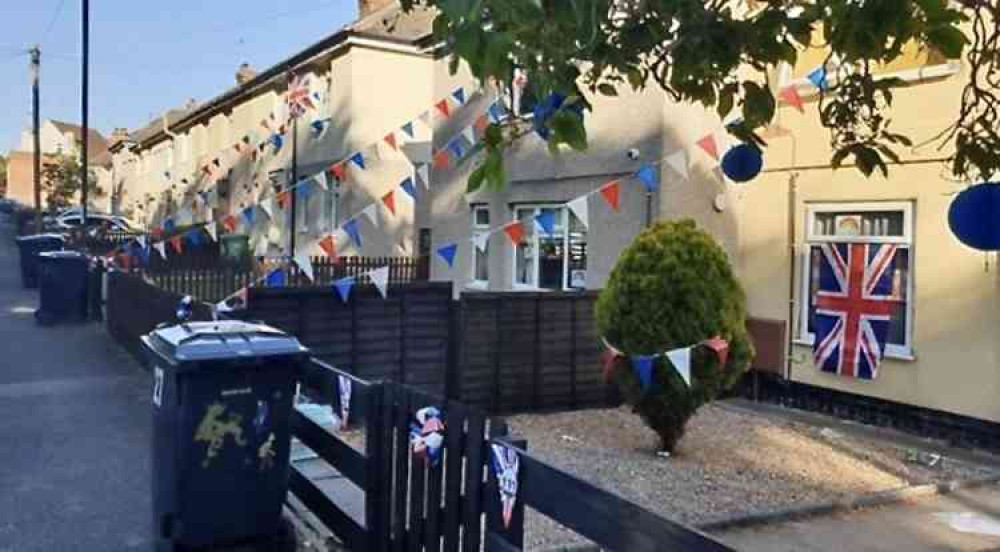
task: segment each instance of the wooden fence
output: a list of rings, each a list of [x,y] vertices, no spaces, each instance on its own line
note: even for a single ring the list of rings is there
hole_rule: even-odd
[[[365,438],[364,453],[355,450],[336,433],[328,431],[297,410],[293,415],[292,434],[337,472],[364,492],[362,516],[343,492],[325,492],[322,481],[310,479],[308,472],[292,463],[289,491],[353,551],[476,552],[480,550],[520,550],[523,544],[525,506],[530,507],[608,549],[644,552],[657,550],[726,551],[731,549],[695,530],[660,517],[625,500],[536,459],[526,452],[527,443],[510,438],[506,422],[455,401],[448,401],[396,383],[370,383],[314,360],[304,374],[303,384],[306,394],[339,403],[339,377],[351,379],[352,393],[349,419],[363,427]],[[411,453],[410,425],[418,408],[436,405],[442,411],[446,427],[441,462],[435,467]],[[503,525],[495,470],[491,468],[491,446],[513,447],[519,457],[520,473],[517,498],[510,526]]]
[[[601,348],[593,312],[597,293],[475,293],[462,295],[458,327],[460,347],[455,397],[468,404],[498,413],[601,407],[621,404],[616,389],[604,382],[600,361]]]

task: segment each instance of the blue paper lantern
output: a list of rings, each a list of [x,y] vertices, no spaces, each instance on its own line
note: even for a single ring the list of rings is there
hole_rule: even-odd
[[[964,244],[974,249],[985,251],[1000,251],[1000,183],[981,183],[959,193],[950,206],[948,217],[949,226],[954,235]]]
[[[760,172],[763,166],[763,160],[761,152],[758,148],[748,144],[742,144],[732,148],[724,155],[721,165],[723,171],[727,177],[735,182],[746,182],[755,178]]]

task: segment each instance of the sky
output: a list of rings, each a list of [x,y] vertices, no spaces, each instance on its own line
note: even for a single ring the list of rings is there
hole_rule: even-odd
[[[167,109],[184,104],[188,98],[205,101],[235,85],[235,72],[242,61],[259,70],[265,69],[339,29],[357,17],[357,0],[315,0],[308,2],[249,0],[181,0],[154,2],[147,0],[90,0],[90,125],[108,136],[115,127],[139,128]],[[0,153],[17,146],[21,130],[31,128],[31,90],[26,50],[33,44],[40,44],[42,55],[41,86],[41,118],[76,123],[80,122],[81,37],[81,0],[0,1],[0,112]]]

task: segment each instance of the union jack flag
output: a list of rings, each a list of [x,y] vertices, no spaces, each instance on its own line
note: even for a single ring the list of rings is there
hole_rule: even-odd
[[[818,288],[815,295],[815,337],[813,353],[815,363],[822,371],[857,378],[871,380],[876,377],[878,366],[883,357],[892,313],[901,300],[893,292],[893,279],[898,247],[893,245],[854,243],[829,243],[820,246]]]
[[[304,115],[307,111],[316,108],[313,104],[309,87],[309,78],[296,75],[290,80],[288,90],[286,96],[286,100],[288,107],[288,112],[290,117],[298,117]]]

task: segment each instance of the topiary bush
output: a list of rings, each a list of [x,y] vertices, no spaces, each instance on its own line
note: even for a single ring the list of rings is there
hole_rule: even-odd
[[[663,450],[672,452],[683,435],[686,422],[699,408],[733,386],[752,361],[754,352],[745,324],[746,313],[744,292],[733,274],[725,252],[708,233],[697,228],[694,221],[662,222],[642,232],[622,254],[596,304],[596,319],[601,336],[626,355],[652,355],[696,344],[718,335],[730,343],[726,366],[720,366],[716,354],[706,347],[696,347],[691,354],[691,388],[663,355],[656,359],[652,384],[644,391],[627,358],[618,358],[610,376],[620,389],[626,401],[659,436]]]

